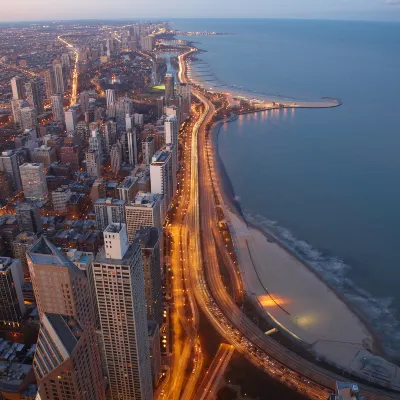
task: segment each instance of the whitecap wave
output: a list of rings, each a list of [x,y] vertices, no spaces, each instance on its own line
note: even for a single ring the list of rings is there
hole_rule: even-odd
[[[344,297],[369,323],[380,339],[382,346],[387,354],[400,360],[400,323],[395,316],[395,311],[392,305],[394,299],[391,297],[374,297],[367,291],[359,286],[351,279],[346,275],[352,267],[339,258],[327,255],[315,248],[310,244],[303,240],[298,239],[286,228],[279,226],[278,221],[272,221],[259,214],[251,213],[244,210],[244,215],[248,222],[257,226],[266,232],[272,235],[284,245],[307,263],[317,274],[323,278],[325,282]]]

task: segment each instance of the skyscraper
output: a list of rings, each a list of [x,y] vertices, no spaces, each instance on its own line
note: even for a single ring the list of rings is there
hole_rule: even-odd
[[[137,151],[137,142],[136,129],[134,128],[131,130],[127,131],[126,136],[127,134],[127,141],[129,160],[129,164],[133,166],[138,164]]]
[[[145,290],[147,313],[147,319],[156,321],[161,326],[163,318],[163,305],[161,279],[161,271],[162,267],[161,260],[161,255],[160,251],[164,251],[160,247],[162,233],[157,229],[153,227],[140,227],[140,229],[136,231],[134,241],[136,243],[140,246],[142,254],[142,261],[144,269]]]
[[[21,109],[28,105],[28,104],[25,100],[17,99],[13,99],[11,102],[13,118],[15,124],[17,124],[21,125]]]
[[[162,149],[153,155],[152,162],[150,166],[150,170],[151,190],[152,193],[158,193],[163,195],[163,215],[165,215],[169,208],[172,200],[174,185],[172,152]]]
[[[13,190],[18,191],[22,188],[22,184],[20,174],[19,168],[20,164],[19,157],[17,156],[17,152],[12,150],[8,150],[1,153],[0,160],[0,169],[5,172],[9,175],[13,182]]]
[[[12,95],[14,100],[21,100],[23,97],[23,84],[21,78],[17,76],[11,79],[11,83]]]
[[[16,208],[16,216],[18,223],[19,228],[21,232],[28,232],[39,233],[43,230],[41,219],[40,212],[39,208],[35,205],[30,203],[24,202],[26,203],[20,203]]]
[[[51,101],[53,117],[53,120],[57,122],[65,122],[65,115],[63,105],[63,95],[61,94],[57,94],[52,96],[51,97]]]
[[[25,163],[19,167],[20,171],[22,184],[25,198],[33,200],[43,200],[47,197],[48,193],[47,184],[45,175],[44,171],[44,167],[42,163]]]
[[[173,75],[168,73],[168,74],[165,75],[164,83],[165,85],[165,94],[164,98],[165,100],[165,104],[168,105],[170,99],[174,98],[174,77]]]
[[[55,83],[54,70],[52,69],[47,69],[44,74],[45,86],[46,97],[49,101],[51,99],[51,95],[52,97],[55,93]]]
[[[79,98],[81,113],[84,113],[89,111],[89,93],[86,91],[84,91],[80,93]]]
[[[115,90],[111,89],[107,89],[105,92],[106,97],[106,101],[107,109],[108,109],[110,105],[115,103],[116,99],[115,98]]]
[[[66,128],[67,132],[75,131],[76,126],[77,122],[77,118],[76,113],[74,109],[69,109],[69,110],[65,112],[65,118]]]
[[[93,309],[93,301],[86,273],[77,266],[44,237],[42,236],[26,254],[41,323],[34,363],[34,368],[39,387],[39,392],[42,398],[65,400],[69,399],[88,400],[104,400],[105,396],[100,363],[100,356],[95,331],[95,313]]]
[[[38,80],[34,80],[25,84],[25,88],[26,96],[28,102],[30,106],[36,109],[38,113],[42,113],[43,111],[43,105],[41,97],[40,89],[40,85]]]
[[[100,177],[101,171],[101,163],[99,155],[97,151],[92,150],[88,150],[85,154],[86,169],[88,177],[96,178]]]
[[[139,191],[136,196],[135,200],[126,205],[125,210],[125,214],[128,236],[129,241],[133,242],[136,231],[143,226],[154,227],[161,231],[162,227],[162,195],[149,193]]]
[[[155,152],[155,140],[154,136],[147,136],[142,142],[142,153],[143,163],[147,165],[150,165],[152,161],[152,158]]]
[[[55,93],[63,95],[65,91],[65,79],[63,70],[63,66],[60,60],[55,60],[53,63],[54,79],[54,83]]]
[[[187,118],[189,116],[191,107],[191,87],[190,85],[186,83],[180,82],[177,86],[177,90],[176,90],[178,97],[179,95],[182,99],[182,107],[181,114],[183,118]]]
[[[33,129],[37,127],[37,111],[35,108],[31,107],[25,107],[20,109],[20,119],[21,117],[20,124],[22,129]]]
[[[3,327],[18,327],[20,324],[25,313],[26,309],[22,292],[22,285],[24,281],[22,266],[19,260],[6,257],[0,257],[0,322]]]
[[[95,290],[103,339],[104,354],[107,367],[112,400],[152,400],[152,384],[146,313],[146,303],[144,289],[144,281],[142,260],[140,247],[136,244],[128,244],[125,224],[111,224],[104,231],[105,248],[98,253],[93,263],[94,286]]]
[[[115,223],[123,223],[125,220],[125,201],[120,199],[106,198],[100,198],[95,201],[94,206],[95,213],[98,226],[103,230],[110,224]]]
[[[164,125],[165,142],[167,145],[170,144],[174,145],[174,149],[173,156],[175,160],[174,161],[177,168],[178,164],[178,140],[179,128],[179,124],[178,120],[176,116],[167,116],[165,120]]]

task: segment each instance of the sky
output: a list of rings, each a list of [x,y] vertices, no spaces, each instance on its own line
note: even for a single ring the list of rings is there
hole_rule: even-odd
[[[162,19],[199,17],[214,18],[228,17],[233,18],[250,18],[254,17],[273,18],[318,18],[341,19],[370,20],[393,20],[400,21],[400,0],[33,0],[2,0],[0,18],[1,22],[22,21],[49,20],[60,19],[64,20],[73,19],[100,19],[104,18],[113,19],[117,18]]]

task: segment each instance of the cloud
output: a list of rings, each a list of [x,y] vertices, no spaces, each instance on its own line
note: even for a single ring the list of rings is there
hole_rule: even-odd
[[[383,4],[393,6],[400,6],[400,0],[384,0],[383,3]]]

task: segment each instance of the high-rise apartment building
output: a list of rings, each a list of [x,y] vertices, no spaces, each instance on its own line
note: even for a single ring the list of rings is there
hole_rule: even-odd
[[[24,279],[22,267],[19,260],[6,257],[0,257],[0,322],[3,327],[18,327],[20,324],[25,313],[26,309],[22,292],[22,286]]]
[[[108,197],[110,198],[100,198],[95,201],[94,206],[95,213],[97,222],[100,229],[103,230],[111,223],[121,223],[125,222],[125,200],[115,199]]]
[[[89,97],[89,92],[85,91],[84,91],[80,93],[79,97],[80,109],[82,114],[89,111],[90,101],[89,103],[90,95]]]
[[[56,152],[54,148],[44,145],[40,146],[42,147],[37,148],[36,147],[32,153],[32,161],[35,163],[42,163],[45,169],[49,168],[50,164],[58,160],[57,159]]]
[[[21,232],[27,232],[40,233],[43,229],[41,220],[40,211],[36,205],[26,202],[19,204],[16,208],[16,216],[19,228]]]
[[[182,117],[185,119],[189,116],[191,108],[191,87],[190,85],[186,83],[180,82],[177,86],[176,91],[177,95],[181,97],[182,99],[182,104],[181,102],[182,107],[181,112]]]
[[[93,263],[94,286],[96,295],[105,358],[112,400],[152,400],[152,384],[147,325],[143,269],[140,247],[136,244],[128,244],[125,224],[111,224],[104,230],[104,248],[98,254]]]
[[[56,60],[53,62],[54,80],[54,90],[56,94],[60,94],[63,95],[65,91],[65,82],[64,69],[62,64],[60,60]]]
[[[36,109],[38,113],[42,113],[43,111],[43,105],[40,90],[40,84],[38,80],[34,80],[25,84],[25,88],[26,96],[28,102],[30,106]]]
[[[142,153],[143,163],[147,165],[150,165],[152,161],[152,158],[155,152],[155,140],[154,136],[147,136],[142,142]]]
[[[87,400],[104,400],[105,397],[99,350],[95,330],[95,315],[89,282],[85,272],[69,259],[44,237],[43,235],[27,253],[27,258],[35,296],[41,322],[34,362],[34,368],[39,387],[40,398],[64,400],[70,399]]]
[[[134,201],[127,204],[125,208],[127,232],[129,241],[133,242],[136,231],[143,226],[154,227],[160,230],[162,229],[162,195],[143,192],[138,192]]]
[[[67,208],[67,203],[71,197],[72,193],[68,186],[61,186],[51,193],[53,208],[57,213],[65,213],[69,210]]]
[[[21,78],[17,76],[17,77],[12,78],[11,80],[12,98],[15,100],[22,99],[24,95],[23,88],[23,83]]]
[[[127,203],[128,203],[134,200],[136,195],[138,191],[138,182],[139,178],[131,175],[125,178],[118,188],[119,198]]]
[[[174,77],[173,75],[168,73],[168,74],[165,75],[164,83],[165,85],[165,97],[164,95],[165,104],[168,105],[170,100],[170,99],[174,98]]]
[[[20,124],[22,129],[36,129],[38,124],[37,117],[37,111],[35,108],[29,107],[24,107],[20,109]]]
[[[108,109],[110,105],[115,103],[116,101],[115,92],[116,91],[112,89],[108,89],[105,91],[106,99],[106,104]]]
[[[14,123],[17,124],[21,125],[21,109],[22,109],[27,106],[28,106],[28,104],[25,100],[19,99],[13,99],[11,102],[12,111],[13,119]]]
[[[57,94],[52,96],[51,97],[51,101],[53,117],[53,120],[57,122],[65,122],[65,115],[63,105],[63,95],[61,94]]]
[[[131,130],[127,131],[126,136],[127,136],[128,156],[129,160],[129,164],[133,166],[138,164],[137,151],[137,142],[136,129],[134,128]]]
[[[163,304],[161,280],[162,259],[161,256],[161,237],[162,233],[156,228],[152,227],[145,227],[141,226],[135,233],[134,242],[140,246],[142,254],[142,261],[144,270],[145,288],[147,315],[147,319],[156,321],[161,326],[163,319]]]
[[[37,200],[43,200],[48,196],[48,191],[44,169],[44,165],[41,163],[25,163],[19,167],[24,194],[26,199]]]
[[[73,109],[69,109],[69,110],[65,112],[65,120],[66,128],[67,132],[75,131],[77,122],[77,118],[76,111]]]
[[[15,150],[9,150],[1,153],[0,160],[0,169],[4,172],[8,174],[11,179],[13,183],[13,190],[18,191],[22,188],[22,184],[20,175],[19,166],[21,165],[20,160]]]
[[[86,169],[88,177],[96,178],[100,177],[101,171],[101,163],[99,155],[97,151],[92,150],[88,150],[85,154]]]
[[[163,195],[163,215],[165,216],[171,204],[174,192],[173,161],[173,153],[172,153],[164,148],[157,152],[153,155],[152,162],[150,166],[151,193],[158,193]]]
[[[46,95],[46,99],[50,100],[52,95],[56,94],[55,87],[55,82],[54,71],[53,69],[49,69],[44,72],[45,90]]]

